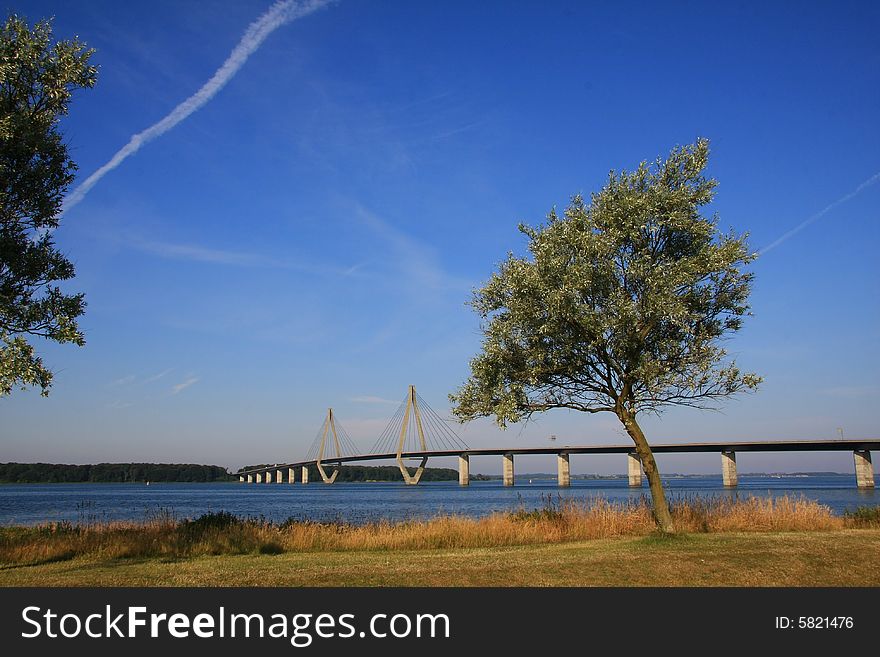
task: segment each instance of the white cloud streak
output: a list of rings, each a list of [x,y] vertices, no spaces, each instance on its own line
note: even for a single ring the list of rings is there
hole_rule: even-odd
[[[165,258],[219,264],[249,267],[258,267],[263,266],[274,267],[280,265],[277,261],[258,254],[217,249],[196,245],[149,241],[134,243],[137,248],[145,252]]]
[[[823,390],[823,394],[836,397],[852,398],[871,397],[877,397],[880,393],[880,387],[873,385],[867,385],[863,386],[844,386],[827,388]]]
[[[398,405],[402,402],[374,396],[370,396],[362,396],[354,397],[349,400],[352,402],[359,403],[382,404],[387,404]]]
[[[180,383],[173,386],[171,394],[175,395],[179,393],[185,389],[191,386],[199,381],[199,377],[191,377],[186,380]]]
[[[316,275],[337,276],[346,277],[355,275],[367,263],[360,263],[347,267],[335,267],[305,260],[297,260],[286,258],[276,258],[259,253],[219,249],[193,244],[183,244],[166,242],[141,240],[136,238],[130,238],[123,244],[143,252],[163,258],[178,260],[230,266],[294,270]]]
[[[149,383],[154,382],[166,376],[172,372],[174,368],[169,368],[165,370],[147,378],[144,381],[144,383]]]
[[[173,109],[170,113],[158,122],[131,137],[128,143],[115,154],[110,160],[91,175],[65,198],[63,212],[67,212],[81,201],[92,188],[108,173],[116,168],[126,159],[146,144],[167,132],[210,101],[235,75],[250,57],[275,30],[328,4],[330,0],[285,0],[274,4],[248,27],[241,39],[222,65],[200,89]]]
[[[439,291],[452,291],[459,292],[471,290],[472,281],[457,277],[446,272],[438,260],[435,250],[404,233],[361,205],[354,204],[355,214],[365,226],[388,245],[391,258],[404,274],[407,281],[417,286],[420,290],[429,289]]]
[[[838,199],[787,232],[770,244],[759,251],[757,255],[763,255],[783,243],[808,226],[817,221],[833,209],[855,197],[865,189],[875,184],[880,181],[880,171],[862,183],[853,191]]]

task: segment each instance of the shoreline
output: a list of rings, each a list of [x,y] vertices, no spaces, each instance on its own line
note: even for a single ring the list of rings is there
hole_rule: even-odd
[[[193,484],[198,485],[234,484],[245,485],[237,479],[202,481],[187,481],[183,480],[167,481],[144,480],[132,481],[0,481],[0,486],[15,485],[96,485],[100,484],[131,485]],[[798,478],[825,477],[854,477],[853,473],[818,471],[814,472],[755,472],[739,473],[738,478]],[[570,475],[572,481],[626,480],[629,475],[623,474],[602,475],[593,473],[574,474]],[[714,473],[679,473],[661,474],[663,481],[694,478],[703,478],[722,479],[722,474]],[[533,480],[542,482],[557,480],[556,475],[548,473],[524,473],[515,475],[514,480],[519,481]],[[501,481],[504,475],[475,473],[471,477],[471,483]],[[352,481],[340,480],[333,484],[396,483],[403,483],[402,480],[386,479]],[[459,479],[426,480],[419,484],[442,484],[457,483]],[[321,484],[317,480],[314,485]],[[301,483],[287,485],[302,485]]]
[[[785,498],[679,502],[671,506],[678,534],[658,535],[647,503],[561,503],[476,519],[443,515],[427,521],[376,522],[365,525],[244,519],[225,513],[206,514],[193,520],[155,519],[146,523],[110,522],[81,526],[62,522],[33,527],[0,527],[0,586],[225,586],[231,581],[240,586],[659,586],[880,586],[880,507],[871,507],[841,518],[815,502]]]

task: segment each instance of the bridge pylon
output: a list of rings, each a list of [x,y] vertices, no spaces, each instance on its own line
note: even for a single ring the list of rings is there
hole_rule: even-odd
[[[414,485],[420,481],[426,465],[429,452],[443,451],[461,455],[465,454],[471,450],[447,425],[447,421],[437,414],[424,399],[419,396],[414,385],[410,385],[406,396],[376,441],[371,451],[371,455],[386,457],[395,456],[405,484]],[[421,460],[412,474],[404,463],[405,453],[409,458]]]
[[[309,478],[308,469],[313,460],[319,475],[324,483],[331,484],[336,480],[339,470],[335,469],[332,475],[328,475],[325,466],[325,461],[337,461],[335,465],[337,469],[340,463],[338,459],[345,457],[356,456],[360,451],[342,425],[338,423],[333,409],[329,408],[322,424],[302,463],[302,483],[308,483]]]
[[[428,457],[424,455],[415,473],[411,475],[403,460],[402,455],[411,423],[415,425],[419,443],[422,451],[427,451],[427,445],[423,428],[421,414],[414,385],[409,385],[406,407],[401,424],[401,430],[396,452],[398,465],[407,485],[414,485],[418,483],[423,473]],[[409,422],[411,414],[414,422]]]
[[[339,440],[332,408],[329,408],[325,422],[322,429],[321,440],[316,461],[316,466],[322,479],[325,484],[333,484],[337,477],[340,470],[334,470],[332,476],[328,476],[322,464],[328,433],[332,433],[333,439],[335,445],[337,458],[341,455]]]

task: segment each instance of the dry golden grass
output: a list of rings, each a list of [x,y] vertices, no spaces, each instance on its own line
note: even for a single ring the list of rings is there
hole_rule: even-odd
[[[175,521],[169,518],[158,518],[141,523],[110,523],[80,526],[65,523],[34,527],[0,528],[0,564],[31,565],[63,561],[84,556],[97,559],[166,558],[186,558],[211,555],[272,554],[295,552],[363,551],[486,548],[561,543],[653,534],[655,528],[647,500],[619,505],[596,498],[590,501],[546,503],[543,509],[495,515],[478,519],[444,515],[428,521],[384,522],[358,525],[288,522],[277,524],[259,520],[237,518],[226,513],[210,514],[194,520]],[[880,525],[880,521],[836,517],[828,508],[811,501],[784,497],[775,499],[749,498],[741,500],[693,499],[674,501],[672,508],[677,531],[686,533],[822,531]]]

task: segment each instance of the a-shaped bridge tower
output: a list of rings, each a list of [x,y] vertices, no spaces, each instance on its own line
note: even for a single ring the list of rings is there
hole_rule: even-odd
[[[425,453],[440,450],[465,452],[470,448],[448,427],[446,422],[416,392],[415,386],[410,385],[406,397],[372,448],[371,455],[395,453],[397,462],[406,484],[413,485],[418,483],[423,473],[428,457]],[[408,458],[421,459],[415,471],[411,473],[403,461]],[[418,456],[412,453],[423,453]]]
[[[338,469],[334,470],[332,476],[328,476],[324,468],[323,462],[325,458],[331,462],[342,457],[358,455],[359,451],[351,438],[342,426],[336,422],[335,416],[332,408],[329,408],[323,424],[311,446],[305,460],[310,461],[314,460],[319,473],[324,483],[332,484],[338,475]],[[303,466],[303,483],[307,482],[307,468]],[[327,439],[332,437],[332,447],[328,450]],[[335,456],[328,456],[329,451],[335,451]]]

